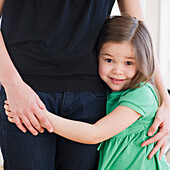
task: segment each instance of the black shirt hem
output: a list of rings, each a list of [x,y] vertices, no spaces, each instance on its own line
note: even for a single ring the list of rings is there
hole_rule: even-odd
[[[105,91],[106,87],[105,83],[98,77],[93,76],[89,77],[68,77],[64,76],[54,77],[39,77],[23,76],[23,78],[24,82],[28,84],[34,91],[41,92],[73,92],[92,91]]]

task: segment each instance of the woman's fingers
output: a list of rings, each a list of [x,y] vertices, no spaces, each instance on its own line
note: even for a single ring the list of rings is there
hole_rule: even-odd
[[[152,143],[157,142],[162,139],[162,138],[167,136],[168,134],[169,136],[169,131],[168,127],[166,123],[162,124],[162,125],[159,130],[158,133],[157,133],[151,138],[143,142],[141,146],[143,147]]]
[[[23,126],[22,121],[18,116],[15,116],[15,118],[13,118],[14,122],[19,129],[23,132],[26,133],[27,131],[25,127]]]
[[[141,146],[143,147],[148,145],[152,143],[156,143],[155,147],[153,149],[150,153],[148,157],[150,159],[155,155],[158,150],[160,150],[159,160],[160,159],[161,159],[164,153],[166,147],[167,139],[169,134],[169,130],[166,122],[163,122],[159,121],[159,119],[157,119],[151,127],[149,132],[154,133],[156,132],[158,127],[159,127],[159,131],[151,138],[143,142]],[[161,122],[161,124],[159,124],[160,122]]]
[[[152,143],[158,142],[160,140],[165,136],[168,134],[168,129],[167,131],[164,129],[160,129],[158,133],[156,134],[151,138],[143,142],[141,146],[143,147],[148,145]]]
[[[37,134],[38,136],[38,134],[37,130],[33,127],[29,120],[26,116],[22,116],[21,118],[22,122],[20,123],[24,124],[31,133],[36,136]],[[19,122],[19,124],[16,123],[17,126],[21,126]]]
[[[30,115],[30,119],[31,117],[33,127],[34,127],[41,133],[45,132],[44,131],[44,130],[40,124],[40,123],[35,115],[31,114]]]
[[[153,123],[148,132],[148,136],[152,136],[158,129],[161,123],[162,123],[161,119],[160,119],[156,117],[155,118],[154,123]]]
[[[160,151],[159,160],[161,160],[161,159],[164,154],[166,148],[167,140],[163,143],[161,150]]]
[[[41,134],[42,132],[43,134],[44,130],[41,126],[39,122],[35,116],[36,115],[30,114],[29,116],[31,120],[32,120],[32,125],[30,123],[30,120],[29,122],[26,120],[29,120],[28,118],[23,118],[25,119],[21,121],[26,125],[26,128],[28,125],[28,129],[31,130],[34,135],[37,135],[37,133],[35,129],[34,128],[30,127],[33,125],[33,127],[35,127]],[[13,115],[7,102],[8,101],[5,101],[5,105],[4,106],[6,115],[11,118],[13,118]],[[13,121],[11,122],[14,122],[14,119],[11,120],[10,118],[11,121],[9,122]]]
[[[149,160],[150,159],[156,154],[156,152],[160,149],[165,149],[161,147],[164,147],[164,145],[167,139],[167,137],[165,137],[163,138],[157,142],[157,143],[148,156]],[[163,151],[164,150],[162,150],[162,151]]]
[[[33,132],[33,135],[37,135],[39,133],[33,128],[32,127],[32,126],[29,121],[26,117],[22,117],[22,121],[18,118],[19,119],[15,119],[14,120],[13,115],[11,111],[9,111],[9,106],[5,104],[4,108],[6,109],[5,112],[8,117],[8,120],[11,122],[16,124],[20,130],[22,130],[25,134],[26,130],[23,125],[24,124],[29,128],[27,129]],[[40,128],[42,127],[40,126],[39,130],[43,133],[44,131],[43,127],[42,130]],[[35,122],[39,120],[34,120]],[[32,119],[34,119],[33,117]]]

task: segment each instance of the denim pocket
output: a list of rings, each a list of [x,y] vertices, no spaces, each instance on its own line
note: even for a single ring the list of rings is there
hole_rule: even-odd
[[[104,91],[90,91],[89,94],[97,99],[106,99],[106,92]]]

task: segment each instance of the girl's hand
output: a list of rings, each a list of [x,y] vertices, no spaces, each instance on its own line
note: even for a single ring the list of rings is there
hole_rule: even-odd
[[[53,132],[53,128],[51,124],[47,118],[41,111],[41,109],[45,109],[45,106],[38,96],[28,85],[23,82],[19,82],[18,84],[11,84],[5,87],[5,91],[7,96],[8,103],[6,103],[10,105],[10,113],[11,117],[9,117],[9,121],[15,123],[18,128],[25,133],[27,131],[26,128],[34,135],[38,135],[38,131],[43,134],[44,130],[39,122],[43,122],[45,127],[49,132]],[[25,127],[23,125],[24,123]]]
[[[168,104],[162,104],[157,113],[155,118],[154,122],[150,128],[148,132],[148,136],[151,136],[158,130],[158,133],[156,134],[151,138],[144,142],[143,142],[141,146],[143,147],[152,143],[157,142],[156,146],[153,149],[149,155],[148,158],[151,159],[156,152],[160,149],[159,161],[161,159],[164,153],[166,147],[167,139],[169,135],[169,130],[170,124],[168,124],[170,121],[170,98]],[[159,130],[157,129],[159,128]]]
[[[13,115],[10,108],[7,100],[6,99],[4,106],[5,112],[9,121],[12,123],[16,123],[15,122],[13,118]],[[24,123],[22,121],[21,119],[21,123]]]

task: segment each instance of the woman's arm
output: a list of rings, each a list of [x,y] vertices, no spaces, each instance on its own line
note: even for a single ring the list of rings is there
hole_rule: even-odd
[[[0,0],[0,18],[2,15],[2,11],[5,1],[6,0]]]
[[[99,143],[112,137],[119,133],[128,127],[137,120],[140,116],[140,114],[139,114],[133,110],[125,106],[119,106],[115,109],[109,114],[98,121],[95,124],[91,124],[78,121],[70,120],[57,116],[47,111],[43,111],[48,118],[52,124],[54,128],[54,132],[64,137],[74,141],[86,144],[94,144]]]
[[[148,132],[148,135],[151,136],[156,132],[159,127],[159,133],[158,133],[153,137],[143,143],[142,146],[145,146],[150,144],[154,142],[157,142],[157,144],[150,154],[149,153],[149,158],[153,158],[151,157],[161,148],[160,156],[159,158],[160,160],[165,150],[168,134],[169,136],[169,131],[167,123],[170,118],[170,99],[166,88],[160,72],[157,59],[156,60],[156,65],[155,82],[160,95],[162,99],[162,104],[158,111],[153,124],[150,128]],[[141,7],[140,0],[117,0],[121,14],[125,13],[137,18],[141,20],[144,20],[143,13]]]
[[[155,147],[149,155],[150,160],[156,152],[161,148],[159,159],[162,157],[166,148],[167,139],[169,136],[169,131],[170,123],[169,125],[170,119],[170,98],[166,88],[165,87],[164,82],[161,75],[159,68],[158,62],[156,59],[156,68],[157,66],[155,77],[155,82],[160,95],[162,99],[162,104],[157,112],[154,122],[150,128],[148,132],[148,136],[152,136],[157,130],[159,127],[159,132],[153,137],[142,143],[142,145],[143,147],[152,143],[157,142],[156,146]]]
[[[140,2],[140,0],[127,0],[129,1],[125,0],[117,0],[119,8],[121,15],[126,14],[130,15],[130,16],[138,18],[138,19],[143,21],[144,19],[144,18]]]
[[[32,134],[36,135],[37,133],[37,129],[40,133],[44,131],[40,124],[38,120],[42,121],[49,131],[52,127],[50,123],[46,117],[42,113],[40,108],[45,108],[44,104],[41,101],[38,96],[28,85],[24,83],[18,72],[12,62],[6,48],[1,31],[0,29],[0,81],[3,86],[5,89],[6,95],[12,110],[15,122],[18,128],[24,132],[26,132],[26,128],[22,125],[21,120]],[[0,17],[2,14],[3,7],[5,0],[0,0]]]

